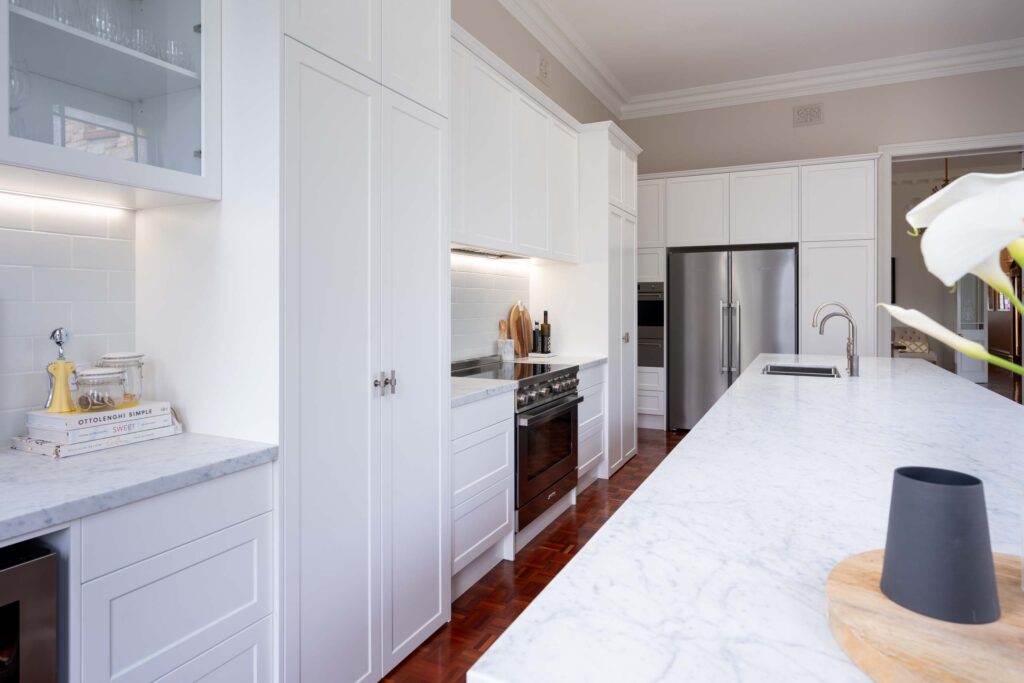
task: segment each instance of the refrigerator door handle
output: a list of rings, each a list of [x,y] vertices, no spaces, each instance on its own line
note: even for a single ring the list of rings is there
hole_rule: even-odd
[[[736,321],[735,329],[736,337],[736,366],[731,367],[731,371],[738,374],[740,370],[739,367],[741,355],[742,343],[741,312],[741,304],[738,300],[730,304],[735,311]]]
[[[725,373],[729,372],[730,368],[726,360],[726,355],[727,351],[726,347],[725,318],[731,305],[720,299],[720,313],[719,317],[720,325],[720,372]]]

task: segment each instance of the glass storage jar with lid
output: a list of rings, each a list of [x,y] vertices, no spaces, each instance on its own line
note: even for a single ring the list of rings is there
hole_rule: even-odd
[[[123,405],[127,407],[137,405],[142,399],[142,386],[143,378],[142,371],[144,354],[133,352],[112,352],[102,356],[97,363],[97,367],[119,369],[125,371],[125,379]]]
[[[124,406],[125,382],[125,373],[123,369],[94,367],[77,370],[73,373],[74,383],[73,396],[76,408],[81,412],[89,412],[118,409]]]

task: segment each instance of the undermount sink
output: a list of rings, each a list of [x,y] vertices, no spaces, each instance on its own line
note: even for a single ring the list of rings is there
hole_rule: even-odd
[[[782,365],[778,364],[768,364],[763,367],[762,374],[771,375],[803,376],[810,377],[825,377],[838,378],[842,376],[835,366]]]

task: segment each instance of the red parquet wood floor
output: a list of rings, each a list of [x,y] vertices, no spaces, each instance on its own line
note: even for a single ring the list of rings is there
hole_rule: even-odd
[[[452,683],[464,681],[467,671],[508,626],[651,473],[682,438],[682,434],[640,429],[637,455],[608,480],[598,480],[578,496],[576,506],[569,509],[518,554],[514,562],[503,561],[452,604],[452,620],[410,655],[383,680],[396,683]]]

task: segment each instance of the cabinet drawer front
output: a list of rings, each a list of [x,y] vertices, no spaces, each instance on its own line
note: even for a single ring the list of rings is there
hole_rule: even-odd
[[[637,374],[637,387],[640,390],[653,391],[664,391],[664,368],[655,368],[639,367]]]
[[[603,398],[604,384],[598,384],[583,390],[580,393],[584,400],[578,407],[578,423],[582,431],[583,426],[596,418],[603,416]]]
[[[504,535],[512,531],[513,519],[513,504],[514,480],[510,477],[474,497],[454,510],[452,514],[452,574],[458,572]]]
[[[87,517],[82,520],[82,582],[88,581],[272,510],[272,467],[269,463]]]
[[[252,683],[270,683],[273,679],[273,626],[272,617],[267,617],[157,680],[156,683],[193,683],[197,681],[204,683],[239,683],[245,681]]]
[[[662,401],[664,396],[664,392],[642,391],[637,391],[637,412],[644,414],[661,415],[665,412],[662,407]]]
[[[579,381],[578,388],[580,392],[594,385],[604,383],[604,374],[607,363],[603,363],[581,370],[578,375]]]
[[[272,515],[266,514],[82,585],[82,661],[83,681],[151,681],[183,664],[272,612]]]
[[[580,430],[578,460],[578,472],[583,473],[599,462],[604,453],[604,425],[603,420],[599,419],[586,428]]]
[[[515,439],[514,422],[511,418],[503,422],[465,436],[452,443],[451,479],[452,483],[452,507],[458,506],[485,489],[514,474],[514,445]]]
[[[457,407],[451,410],[451,439],[455,440],[466,435],[512,418],[514,414],[514,403],[515,391],[510,391],[505,393],[485,398],[478,401]]]

